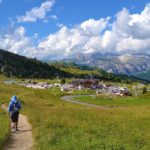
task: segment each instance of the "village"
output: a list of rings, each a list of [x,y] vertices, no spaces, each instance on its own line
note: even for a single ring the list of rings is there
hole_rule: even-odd
[[[31,81],[26,83],[21,83],[14,81],[10,81],[12,82],[5,81],[6,83],[15,84],[29,88],[40,89],[50,89],[55,87],[60,88],[60,91],[63,92],[63,91],[70,92],[75,90],[79,90],[79,91],[83,90],[88,89],[94,90],[96,94],[106,94],[110,95],[127,96],[132,96],[132,94],[130,90],[126,87],[123,87],[116,84],[115,85],[113,84],[103,83],[103,81],[100,82],[98,79],[77,79],[67,83],[62,83],[58,82],[54,83],[42,82],[35,82]]]

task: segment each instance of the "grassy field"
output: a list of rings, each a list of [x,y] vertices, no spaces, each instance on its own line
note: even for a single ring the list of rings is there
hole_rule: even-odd
[[[17,95],[20,99],[23,105],[22,113],[26,114],[33,128],[33,134],[35,141],[34,149],[37,150],[146,150],[150,149],[150,129],[150,106],[148,101],[138,105],[133,103],[130,107],[115,108],[111,109],[104,110],[92,108],[75,104],[71,104],[60,100],[60,96],[67,93],[61,93],[57,88],[53,89],[45,90],[31,89],[14,85],[8,85],[0,84],[0,92],[1,102],[8,103],[12,95]],[[6,118],[6,114],[3,112],[0,119]],[[7,124],[7,121],[0,121],[0,124],[5,124],[1,122],[4,122]],[[144,96],[148,98],[150,96],[146,95]]]
[[[87,102],[93,104],[105,106],[109,106],[113,107],[118,106],[135,106],[150,105],[150,93],[147,93],[142,95],[136,96],[120,97],[119,96],[109,95],[98,95],[94,97],[88,96],[84,96],[76,97],[73,99],[79,101],[83,102]]]
[[[3,145],[4,145],[8,138],[9,132],[10,134],[10,129],[9,122],[8,113],[6,112],[0,107],[0,148],[1,150]],[[0,106],[2,103],[3,99],[4,98],[0,96]],[[4,77],[0,75],[0,80],[4,80]],[[0,89],[0,95],[2,95],[2,91],[3,92],[1,88]]]
[[[0,150],[5,143],[8,138],[9,132],[10,132],[9,123],[8,114],[0,108]]]
[[[0,148],[1,150],[3,145],[4,145],[8,138],[10,132],[10,128],[9,123],[8,113],[3,110],[2,109],[1,107],[0,110]],[[1,99],[0,101],[0,106],[1,104]]]

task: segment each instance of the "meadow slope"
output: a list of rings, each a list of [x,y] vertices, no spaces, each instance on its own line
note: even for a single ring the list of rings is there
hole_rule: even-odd
[[[88,150],[113,150],[111,149],[120,150],[146,150],[150,148],[150,129],[150,107],[149,102],[142,105],[133,105],[129,107],[120,108],[116,108],[104,110],[93,108],[88,107],[76,104],[71,104],[60,100],[61,96],[67,93],[60,93],[59,89],[39,90],[31,89],[14,85],[6,85],[2,83],[0,86],[0,98],[1,102],[7,103],[12,95],[16,94],[20,99],[23,105],[22,113],[28,117],[29,121],[32,125],[33,131],[33,136],[35,141],[34,146],[35,150]],[[6,121],[0,121],[0,127],[4,129],[4,124],[8,126],[7,116],[3,111],[0,118]],[[3,132],[2,138],[7,137],[8,129],[7,132]]]

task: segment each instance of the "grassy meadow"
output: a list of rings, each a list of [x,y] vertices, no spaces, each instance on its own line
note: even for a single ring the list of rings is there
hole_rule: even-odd
[[[0,108],[0,149],[1,149],[3,145],[4,145],[8,138],[9,132],[10,134],[9,123],[8,114]]]
[[[98,95],[94,97],[92,96],[93,97],[86,95],[88,96],[83,96],[75,97],[74,100],[83,102],[87,102],[93,104],[105,106],[115,107],[124,106],[141,106],[148,105],[149,107],[150,103],[150,94],[148,91],[148,93],[141,95],[143,94],[136,96],[126,96],[128,97],[124,96],[123,97],[112,95]]]
[[[0,85],[0,98],[1,102],[8,104],[10,98],[14,94],[18,96],[21,101],[23,106],[22,113],[28,116],[29,121],[32,125],[33,131],[33,135],[35,142],[33,149],[38,150],[146,150],[150,149],[150,129],[150,104],[148,100],[146,100],[149,96],[149,94],[145,95],[145,99],[137,105],[137,99],[140,101],[140,98],[133,99],[132,105],[129,104],[130,99],[126,98],[127,102],[123,97],[122,99],[129,107],[122,107],[107,109],[100,109],[92,108],[76,104],[71,104],[60,100],[61,96],[68,93],[61,93],[59,89],[55,88],[46,90],[32,89],[19,86],[15,85],[6,85],[2,83]],[[4,128],[5,125],[8,125],[8,121],[7,114],[1,111],[0,112],[0,128]],[[8,135],[8,130],[4,134],[4,130],[1,129],[0,132],[0,140]],[[122,100],[116,99],[117,106],[121,105],[118,101]],[[86,98],[90,103],[90,98]],[[106,103],[110,101],[106,99]]]
[[[10,132],[10,128],[9,123],[8,113],[6,112],[0,107],[0,148],[1,150],[3,145],[4,145],[8,138]],[[0,106],[2,103],[3,99],[4,98],[0,96]],[[0,87],[0,95],[2,95],[3,91]],[[5,78],[2,76],[0,76],[0,80],[2,80]]]

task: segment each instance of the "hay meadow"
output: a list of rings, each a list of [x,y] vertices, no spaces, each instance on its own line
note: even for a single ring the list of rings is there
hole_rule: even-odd
[[[149,93],[143,96],[139,97],[114,98],[110,99],[107,97],[96,97],[95,104],[100,105],[111,106],[113,105],[118,106],[108,109],[100,109],[88,107],[77,104],[72,104],[61,100],[60,97],[69,93],[61,92],[59,88],[54,88],[45,90],[33,89],[19,86],[13,84],[9,85],[2,83],[0,85],[0,103],[8,103],[12,95],[17,95],[21,101],[23,106],[21,113],[25,114],[32,126],[33,132],[33,136],[35,141],[33,149],[38,150],[148,150],[150,147],[150,129],[150,104]],[[0,146],[2,147],[5,142],[6,142],[10,132],[9,121],[8,114],[1,109],[0,110]],[[86,101],[92,103],[91,97],[81,97],[77,99],[81,101]]]

